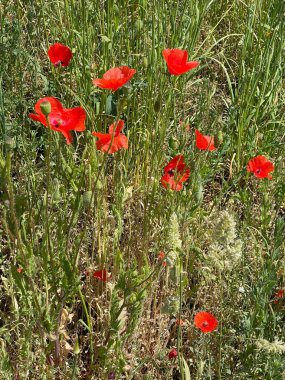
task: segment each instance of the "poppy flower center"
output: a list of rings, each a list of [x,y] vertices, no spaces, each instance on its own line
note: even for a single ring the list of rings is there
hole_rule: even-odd
[[[63,120],[58,116],[54,115],[50,115],[49,118],[49,120],[51,127],[58,128],[63,124]]]
[[[202,324],[203,327],[206,327],[210,324],[206,321],[204,321]]]
[[[256,172],[258,175],[261,171],[261,170],[260,168],[256,169],[255,173]]]

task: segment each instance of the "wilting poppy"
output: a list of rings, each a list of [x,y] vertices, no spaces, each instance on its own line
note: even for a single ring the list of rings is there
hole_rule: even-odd
[[[175,359],[178,355],[178,353],[176,349],[174,348],[170,350],[168,354],[168,357],[171,361],[171,359]]]
[[[268,174],[274,171],[274,164],[263,156],[262,154],[251,159],[248,163],[247,167],[247,171],[252,172],[255,176],[256,177],[260,179],[265,178],[272,179],[272,175]]]
[[[92,132],[92,134],[98,138],[97,142],[96,143],[97,149],[103,151],[103,152],[112,154],[122,148],[127,149],[128,147],[128,140],[126,136],[124,134],[120,133],[124,127],[124,120],[120,120],[114,124],[109,125],[109,133],[105,134],[97,132]]]
[[[196,147],[201,150],[205,150],[212,151],[216,150],[216,148],[214,145],[214,138],[210,136],[204,135],[196,129],[195,131],[196,137]]]
[[[179,122],[179,126],[182,126],[188,133],[190,130],[191,129],[189,124],[187,124],[181,120]]]
[[[165,253],[161,251],[160,250],[158,258],[162,261],[162,264],[165,268],[167,264],[165,260],[164,261],[165,256]]]
[[[284,289],[280,289],[275,293],[275,297],[282,298],[284,296],[285,292],[285,290]]]
[[[202,332],[207,333],[212,331],[216,329],[218,325],[218,321],[217,320],[211,313],[207,312],[200,312],[196,314],[194,318],[194,322],[195,326],[201,330]]]
[[[133,76],[136,72],[136,70],[132,69],[127,66],[121,66],[123,67],[113,68],[109,70],[104,74],[102,79],[98,78],[92,81],[94,85],[104,89],[109,89],[115,91],[127,83]]]
[[[54,66],[58,66],[60,65],[64,67],[69,65],[70,61],[72,57],[72,52],[70,48],[62,44],[57,42],[49,47],[48,52],[48,56],[51,62]]]
[[[195,61],[191,61],[187,62],[188,57],[188,53],[186,50],[176,49],[164,49],[163,52],[163,56],[166,62],[168,69],[169,73],[173,75],[180,75],[185,73],[195,68],[199,65],[199,62]]]
[[[161,179],[161,183],[163,187],[176,191],[180,191],[183,187],[183,183],[189,178],[190,174],[190,168],[188,168],[184,162],[184,156],[182,155],[176,155],[168,164],[164,169],[164,174]]]
[[[107,272],[109,271],[102,269],[104,270],[98,270],[93,272],[93,277],[98,279],[104,282],[106,282],[112,278],[111,272]]]
[[[84,109],[80,107],[78,107],[67,109],[63,107],[60,101],[55,98],[51,97],[46,97],[41,99],[36,103],[35,108],[36,114],[29,114],[30,118],[41,123],[46,127],[49,125],[52,130],[62,133],[66,139],[67,144],[71,143],[73,139],[70,131],[72,130],[81,132],[85,130],[85,125],[86,113]],[[50,103],[50,112],[46,118],[41,106],[42,103]],[[46,122],[48,117],[48,123]]]
[[[184,321],[181,319],[177,319],[176,321],[176,325],[181,326],[185,325],[184,324]]]
[[[274,298],[275,298],[273,302],[276,304],[278,303],[280,299],[282,299],[285,294],[285,289],[280,289],[274,294]]]

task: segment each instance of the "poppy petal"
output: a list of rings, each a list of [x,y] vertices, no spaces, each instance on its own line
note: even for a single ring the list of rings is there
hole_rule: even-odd
[[[28,117],[35,121],[41,122],[42,124],[46,126],[47,125],[46,118],[42,115],[33,114],[29,114]]]
[[[136,70],[132,69],[127,66],[123,66],[116,68],[112,68],[105,72],[103,76],[103,79],[98,78],[92,81],[94,85],[104,89],[109,89],[115,91],[121,87],[129,81],[133,76],[136,72]]]
[[[161,179],[161,183],[164,188],[169,189],[176,191],[180,191],[184,188],[183,187],[182,183],[178,181],[177,183],[174,178],[175,177],[168,175],[170,174],[164,174]]]
[[[108,272],[108,271],[104,269],[105,270],[98,270],[93,272],[93,277],[98,279],[104,282],[106,282],[112,278],[111,272]]]
[[[196,314],[194,318],[194,322],[195,326],[201,330],[202,332],[207,333],[212,331],[216,329],[218,325],[218,322],[216,318],[211,313],[207,312],[200,312]]]
[[[60,101],[57,99],[53,97],[45,97],[38,100],[34,108],[36,113],[38,114],[42,114],[41,108],[40,106],[42,102],[49,102],[51,106],[51,110],[54,112],[59,112],[63,111],[63,107]]]
[[[68,109],[64,109],[65,117],[67,118],[68,122],[68,127],[66,128],[71,129],[77,131],[84,131],[85,127],[86,113],[84,109],[80,107],[75,107],[77,108]]]
[[[170,170],[172,170],[176,169],[179,171],[184,169],[186,165],[185,166],[184,160],[184,156],[182,155],[176,155],[166,166],[164,169],[165,174],[166,173]]]
[[[52,45],[51,45],[48,50],[48,56],[52,64],[56,66],[60,63],[63,67],[68,66],[72,57],[72,53],[70,48],[60,43],[56,43]]]
[[[187,68],[187,71],[191,70],[198,67],[199,66],[199,62],[195,61],[191,61],[187,62],[185,67]]]
[[[180,75],[185,73],[197,67],[199,64],[198,62],[194,61],[187,62],[188,57],[188,53],[186,50],[178,49],[164,49],[163,52],[163,56],[166,62],[168,69],[169,73],[173,75]]]
[[[69,130],[65,130],[65,129],[58,128],[57,131],[61,133],[62,133],[66,140],[66,142],[68,145],[72,143],[73,139],[73,138]]]
[[[104,79],[101,79],[97,78],[99,79],[95,79],[91,82],[98,87],[105,89],[109,88],[108,85],[109,87],[109,82]]]
[[[261,155],[259,155],[249,160],[248,164],[247,165],[247,171],[252,172],[255,176],[256,178],[260,179],[267,178],[271,180],[272,179],[272,175],[268,173],[270,173],[274,171],[274,164],[265,157]]]
[[[47,126],[47,121],[45,116],[42,112],[41,107],[41,103],[45,102],[49,102],[51,107],[51,111],[48,116],[49,121],[49,125],[51,129],[56,131],[62,133],[66,139],[67,144],[71,143],[73,139],[70,130],[81,131],[85,131],[85,125],[86,113],[84,109],[80,107],[77,107],[69,109],[64,109],[61,103],[58,99],[51,97],[46,97],[38,100],[35,106],[35,110],[38,114],[30,114],[29,117],[34,120],[41,122],[45,126]]]
[[[124,122],[123,120],[119,120],[119,121],[115,123],[110,125],[109,128],[109,134],[113,135],[114,133],[116,137],[117,136],[118,136],[124,127]],[[114,132],[115,129],[115,134]]]
[[[125,135],[120,133],[124,126],[124,122],[123,120],[119,120],[118,122],[110,125],[109,128],[109,133],[103,134],[104,133],[94,132],[91,133],[99,139],[96,141],[96,145],[97,149],[110,154],[114,153],[120,149],[124,148],[125,149],[129,148],[128,147],[128,139]]]
[[[196,128],[195,132],[196,136],[196,147],[201,150],[205,150],[212,151],[216,150],[216,148],[214,145],[214,138],[210,136],[204,135],[198,130]]]

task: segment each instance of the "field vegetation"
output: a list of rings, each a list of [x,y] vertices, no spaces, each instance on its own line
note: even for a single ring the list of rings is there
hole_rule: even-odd
[[[90,379],[167,380],[285,380],[285,218],[284,148],[285,134],[284,51],[285,47],[285,0],[123,0],[0,0],[0,359],[0,378],[10,380]]]

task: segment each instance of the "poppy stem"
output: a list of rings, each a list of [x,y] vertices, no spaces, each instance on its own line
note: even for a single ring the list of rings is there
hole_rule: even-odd
[[[184,371],[183,360],[183,356],[181,352],[182,346],[182,333],[181,326],[182,325],[178,324],[178,330],[177,343],[178,359],[180,371],[181,379],[182,380],[184,379]],[[182,318],[182,298],[183,294],[182,277],[182,270],[183,270],[181,257],[179,257],[179,317],[178,317],[180,321]]]
[[[74,258],[73,264],[73,268],[75,268],[77,266],[79,255],[81,245],[85,237],[87,228],[88,220],[90,216],[92,208],[91,205],[93,201],[95,193],[97,183],[99,179],[104,167],[105,167],[106,157],[105,155],[101,166],[99,170],[96,178],[93,184],[92,192],[91,195],[87,208],[88,209],[85,221],[85,223],[83,231],[81,235],[80,242],[79,242],[77,251]]]
[[[92,367],[94,360],[94,353],[92,335],[92,327],[90,318],[86,303],[82,292],[80,286],[78,287],[78,291],[81,301],[84,311],[86,318],[88,328],[90,336],[90,363]]]
[[[46,226],[47,248],[48,255],[50,260],[50,262],[52,269],[52,274],[55,280],[56,267],[55,264],[54,257],[52,253],[51,241],[50,236],[50,225],[49,220],[50,222],[49,213],[49,201],[50,179],[50,167],[51,145],[51,127],[49,122],[48,115],[47,114],[46,118],[48,129],[48,143],[46,159],[47,172],[46,181],[46,201],[45,210]],[[56,282],[53,283],[56,284]]]

